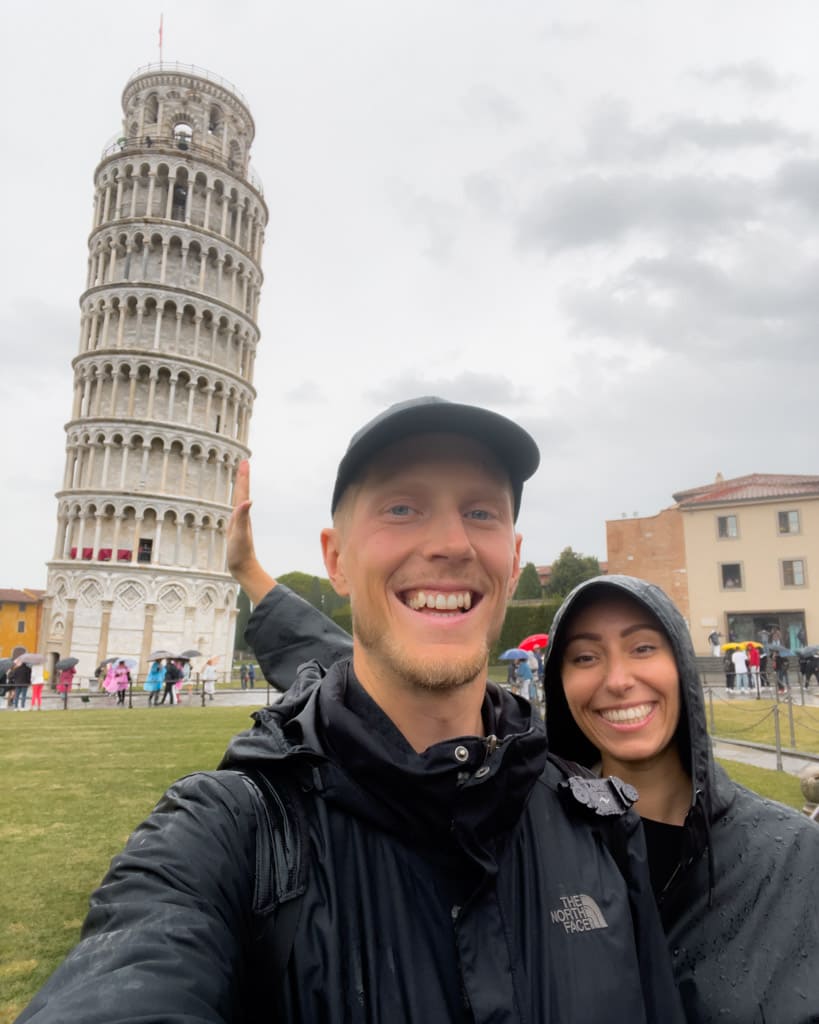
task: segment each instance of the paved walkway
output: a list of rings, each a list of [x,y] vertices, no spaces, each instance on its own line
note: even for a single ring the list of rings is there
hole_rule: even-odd
[[[714,739],[713,744],[716,757],[772,770],[777,770],[776,755],[775,751],[770,751],[753,746]],[[785,772],[798,776],[807,765],[818,763],[814,759],[782,753],[782,765]]]

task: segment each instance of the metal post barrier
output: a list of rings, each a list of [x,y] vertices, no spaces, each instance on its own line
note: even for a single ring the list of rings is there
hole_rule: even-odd
[[[708,693],[709,703],[709,712],[710,730],[713,736],[716,730],[715,727],[714,704],[713,697],[713,688],[709,687]]]
[[[790,745],[791,749],[795,749],[796,745],[793,710],[793,702],[790,698],[790,686],[788,686],[789,699],[787,700],[787,704],[789,724]]]
[[[129,682],[128,689],[129,693],[128,700],[128,705],[129,709],[133,709],[133,679],[129,671]]]
[[[805,689],[803,675],[799,671],[798,676],[801,702],[801,706],[805,707]]]
[[[776,755],[776,770],[783,771],[781,739],[778,702],[773,708],[774,720]]]
[[[201,690],[201,706],[204,708],[206,705],[206,696],[205,692],[204,683],[202,683],[200,688]],[[200,683],[200,677],[198,672],[197,675],[197,685],[201,684]]]

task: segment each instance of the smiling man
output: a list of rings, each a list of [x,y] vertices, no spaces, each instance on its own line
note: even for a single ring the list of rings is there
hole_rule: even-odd
[[[218,772],[195,775],[172,786],[148,821],[135,832],[96,893],[81,941],[21,1021],[255,1021],[444,1024],[448,1022],[673,1022],[682,1020],[644,865],[644,851],[626,787],[573,775],[549,757],[542,723],[529,703],[488,682],[488,659],[518,577],[521,539],[514,529],[524,483],[538,467],[538,447],[520,426],[488,410],[425,397],[391,407],[356,433],[340,463],[331,502],[333,524],[321,533],[323,555],[334,588],[352,599],[353,640],[266,574],[254,557],[250,532],[247,465],[239,472],[229,551],[231,569],[258,606],[248,630],[265,673],[314,655],[280,703],[255,714],[255,727],[233,740]]]

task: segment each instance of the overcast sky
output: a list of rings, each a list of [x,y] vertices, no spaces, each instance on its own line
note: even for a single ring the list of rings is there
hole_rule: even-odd
[[[348,438],[362,422],[391,402],[427,392],[490,406],[528,427],[541,445],[544,464],[523,498],[524,559],[547,564],[566,546],[605,559],[605,519],[666,508],[674,491],[708,483],[718,473],[817,473],[819,278],[819,6],[805,2],[637,0],[315,0],[311,3],[181,0],[136,5],[32,0],[3,7],[0,50],[4,103],[0,323],[3,421],[0,585],[44,587],[56,529],[55,491],[60,486],[90,224],[94,171],[104,144],[120,130],[122,88],[137,67],[156,61],[159,14],[164,9],[165,60],[197,64],[235,83],[250,103],[258,131],[251,155],[269,207],[252,429],[256,546],[270,570],[322,572],[317,533],[327,522],[332,477]]]

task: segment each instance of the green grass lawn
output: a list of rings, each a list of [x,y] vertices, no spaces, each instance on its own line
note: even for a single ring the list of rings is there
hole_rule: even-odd
[[[0,890],[0,1024],[10,1023],[76,940],[91,892],[133,828],[148,814],[165,788],[174,779],[189,772],[216,765],[230,737],[250,724],[248,708],[206,708],[180,706],[174,709],[148,709],[29,713],[0,712],[0,830],[4,883]],[[798,781],[784,774],[727,763],[727,770],[744,785],[796,807],[802,804]]]
[[[731,738],[775,745],[775,730],[772,701],[738,698],[732,699],[715,697],[713,702],[714,720],[713,734],[723,739]],[[803,707],[796,704],[792,706],[794,727],[795,749],[819,754],[819,707]],[[779,708],[780,732],[782,747],[791,748],[788,704],[780,703]]]

